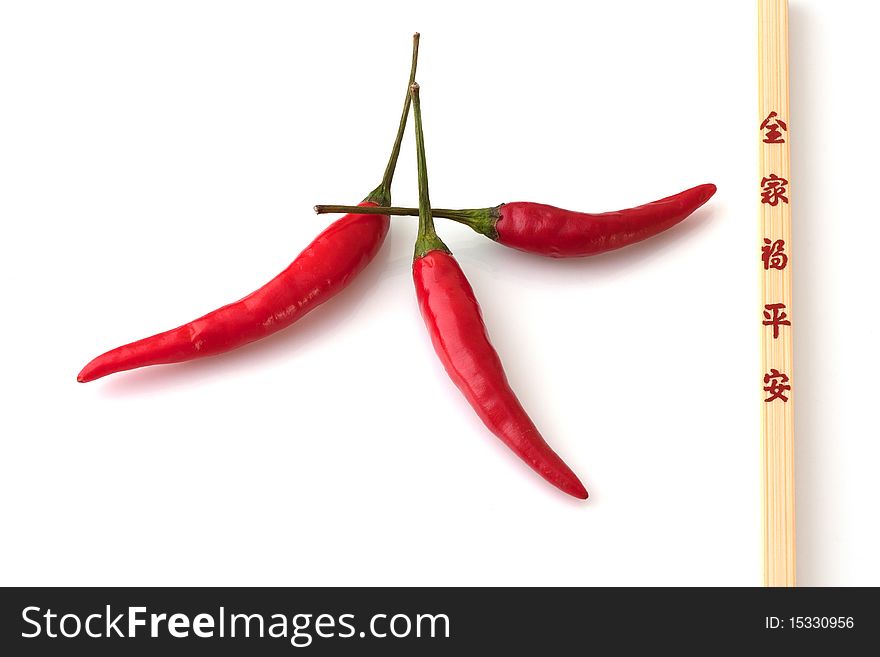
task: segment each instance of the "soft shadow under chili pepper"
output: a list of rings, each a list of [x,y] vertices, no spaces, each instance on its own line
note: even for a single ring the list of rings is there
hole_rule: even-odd
[[[544,440],[516,397],[508,382],[499,357],[489,340],[478,303],[464,274],[449,250],[435,232],[430,206],[418,85],[414,83],[412,90],[418,161],[419,199],[419,228],[413,263],[413,277],[421,313],[430,334],[434,348],[450,377],[489,429],[540,475],[556,487],[577,498],[584,499],[588,497],[586,489],[576,476]]]
[[[636,207],[618,211],[599,213],[584,213],[565,210],[545,204],[526,202],[512,202],[489,208],[458,210],[437,209],[433,211],[433,216],[451,219],[469,226],[474,230],[504,245],[523,251],[556,258],[564,258],[594,255],[636,243],[664,231],[682,221],[709,200],[716,190],[715,184],[703,184],[662,199]],[[393,215],[418,215],[418,208],[382,207],[366,211]],[[320,214],[352,211],[350,206],[317,205],[314,210]]]
[[[364,214],[357,209],[329,226],[283,271],[262,287],[238,301],[222,307],[179,327],[114,349],[99,356],[86,365],[76,378],[80,382],[88,382],[113,373],[146,366],[182,362],[224,353],[286,328],[343,290],[373,259],[384,242],[390,223],[388,215]],[[411,103],[411,94],[408,86],[397,134],[382,182],[357,208],[390,204],[390,188]],[[417,32],[414,37],[409,84],[413,84],[417,65],[419,36]]]

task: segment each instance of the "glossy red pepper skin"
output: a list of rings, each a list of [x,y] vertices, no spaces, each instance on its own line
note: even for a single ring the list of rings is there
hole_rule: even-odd
[[[704,184],[647,204],[625,210],[595,214],[574,212],[539,203],[521,202],[506,203],[497,209],[498,218],[494,225],[494,239],[501,244],[524,251],[557,258],[589,256],[620,248],[647,239],[679,223],[705,203],[717,191],[714,184]]]
[[[508,382],[499,357],[489,340],[479,305],[468,281],[453,256],[445,251],[436,249],[416,258],[413,263],[413,276],[419,306],[434,347],[448,374],[488,428],[544,479],[568,494],[581,499],[588,498],[586,489],[576,476],[544,440],[516,397]]]
[[[283,271],[263,286],[240,300],[222,307],[177,328],[116,348],[96,358],[84,367],[76,379],[81,382],[88,382],[113,373],[153,365],[182,362],[224,353],[277,332],[291,325],[344,289],[373,259],[381,248],[389,229],[391,219],[386,215],[349,214],[342,217],[327,228]],[[365,201],[361,206],[377,205]]]
[[[589,256],[628,246],[663,232],[686,218],[705,203],[717,191],[714,184],[703,184],[668,197],[633,208],[613,212],[597,213],[585,213],[570,211],[543,204],[528,202],[512,202],[489,208],[455,210],[451,209],[432,209],[433,216],[447,218],[464,224],[503,245],[523,251],[549,257],[564,258]],[[378,207],[373,212],[386,212],[392,215],[418,215],[418,209],[401,207]],[[319,213],[351,211],[351,206],[333,205],[319,205],[314,208]]]

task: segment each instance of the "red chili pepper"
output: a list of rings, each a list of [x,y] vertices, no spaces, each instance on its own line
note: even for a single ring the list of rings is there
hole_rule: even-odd
[[[96,358],[84,367],[76,379],[81,382],[87,382],[113,373],[151,365],[175,363],[224,353],[272,334],[292,324],[344,289],[370,262],[383,244],[391,220],[386,215],[349,214],[341,218],[325,230],[283,271],[262,287],[240,300],[222,307],[177,328],[114,349]]]
[[[387,215],[363,214],[356,211],[332,223],[282,272],[262,287],[237,302],[224,306],[177,328],[111,350],[89,362],[78,375],[77,381],[86,382],[117,372],[152,365],[189,361],[226,352],[267,336],[289,326],[343,290],[373,259],[382,245],[389,228],[390,219]],[[390,204],[390,188],[411,103],[411,96],[408,88],[398,131],[382,182],[358,208]],[[415,33],[409,84],[414,81],[417,63],[419,35]]]
[[[544,440],[516,397],[508,382],[498,355],[489,340],[478,303],[466,278],[453,256],[434,230],[429,198],[418,85],[414,84],[412,88],[418,159],[419,189],[419,229],[413,264],[413,276],[420,310],[431,337],[434,348],[450,377],[489,429],[546,480],[572,496],[583,499],[588,497],[587,491],[577,477]]]
[[[489,208],[461,210],[433,209],[433,215],[458,221],[504,245],[531,253],[558,258],[588,256],[620,248],[643,240],[664,231],[685,219],[708,200],[716,191],[715,184],[703,184],[665,198],[626,210],[593,214],[570,211],[543,204],[527,202],[512,202]],[[418,208],[381,207],[369,210],[394,215],[418,215]],[[351,211],[350,206],[319,205],[314,208],[318,213]]]

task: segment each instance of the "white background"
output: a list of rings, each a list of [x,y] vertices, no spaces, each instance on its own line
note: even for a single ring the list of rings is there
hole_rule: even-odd
[[[0,8],[0,271],[3,280],[0,582],[4,584],[249,585],[399,584],[750,585],[760,584],[759,411],[756,180],[756,16],[753,2],[544,2],[536,3],[9,2]],[[403,101],[412,31],[423,33],[420,69],[432,198],[437,207],[481,207],[523,199],[594,212],[639,204],[706,181],[719,185],[715,199],[679,227],[642,245],[593,259],[558,262],[510,251],[447,221],[438,226],[473,284],[513,386],[550,443],[583,479],[592,495],[588,502],[571,500],[537,478],[485,429],[441,369],[419,317],[409,271],[416,221],[395,218],[387,243],[372,266],[345,293],[282,334],[213,360],[126,373],[83,386],[74,375],[96,353],[187,321],[253,290],[279,271],[331,220],[311,214],[314,203],[357,202],[379,183]],[[868,63],[878,61],[874,4],[792,2],[792,107],[799,580],[804,585],[880,585],[877,476],[876,205],[877,104]],[[413,139],[408,132],[394,186],[395,204],[417,203]]]

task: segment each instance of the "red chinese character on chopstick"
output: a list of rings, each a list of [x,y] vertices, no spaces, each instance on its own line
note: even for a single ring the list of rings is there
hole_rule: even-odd
[[[788,402],[788,398],[784,393],[791,390],[791,386],[788,385],[789,377],[785,374],[780,372],[776,369],[771,369],[769,373],[764,375],[764,381],[765,385],[763,390],[769,393],[769,397],[765,398],[764,402],[771,402],[776,399],[780,399],[784,402]]]
[[[786,179],[780,177],[775,174],[770,174],[770,176],[762,178],[761,185],[762,190],[761,195],[762,203],[776,206],[780,200],[789,204],[789,199],[785,196],[788,183]]]
[[[762,250],[762,259],[765,270],[774,269],[781,270],[785,268],[788,262],[788,256],[784,253],[785,244],[784,240],[778,240],[772,241],[768,238],[764,238]]]
[[[764,309],[764,317],[763,326],[772,326],[773,332],[773,338],[776,339],[779,337],[779,326],[791,326],[791,322],[787,319],[787,315],[783,310],[787,307],[782,303],[776,303],[774,304],[765,304]]]
[[[761,124],[760,129],[766,131],[764,143],[773,144],[784,143],[785,141],[782,137],[782,131],[787,131],[787,124],[779,118],[775,111],[771,111]]]

